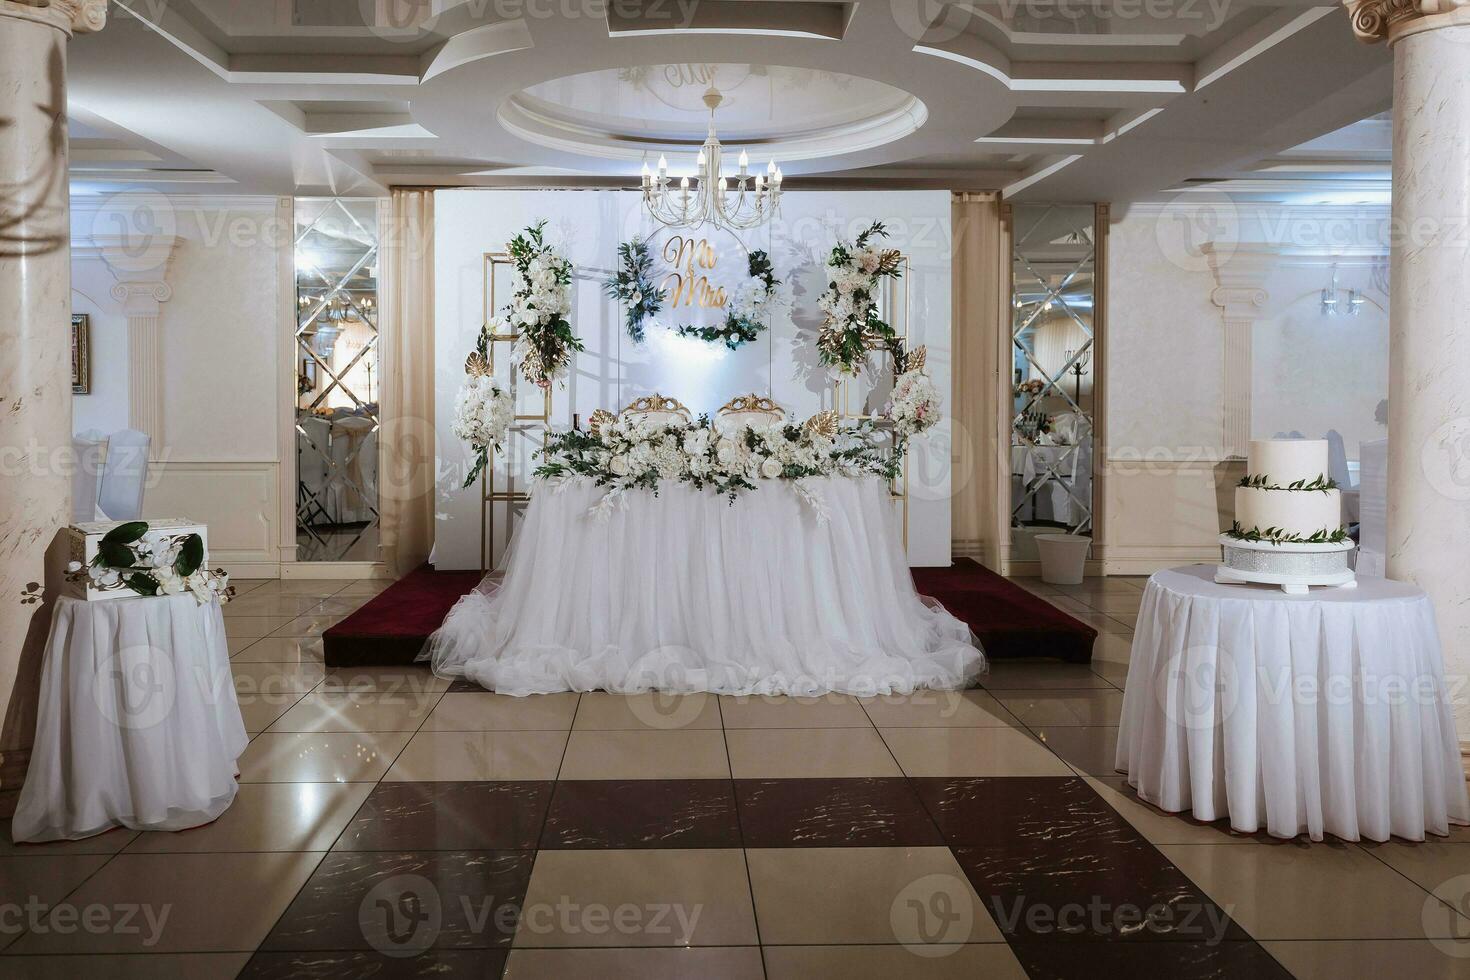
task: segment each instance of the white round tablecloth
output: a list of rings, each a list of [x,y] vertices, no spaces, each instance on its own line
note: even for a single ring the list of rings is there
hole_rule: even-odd
[[[43,668],[35,743],[11,831],[16,842],[83,838],[117,826],[150,830],[179,830],[213,821],[232,803],[237,790],[235,762],[248,742],[236,698],[219,602],[201,605],[190,595],[90,601],[61,597],[54,612]]]
[[[1470,807],[1432,607],[1425,593],[1408,584],[1361,576],[1355,589],[1314,589],[1308,596],[1289,596],[1274,587],[1216,584],[1213,564],[1158,571],[1147,583],[1132,646],[1115,764],[1142,798],[1170,812],[1190,811],[1200,820],[1228,819],[1237,831],[1322,839],[1325,832],[1346,840],[1424,839],[1426,832],[1446,835],[1451,824],[1470,824]]]

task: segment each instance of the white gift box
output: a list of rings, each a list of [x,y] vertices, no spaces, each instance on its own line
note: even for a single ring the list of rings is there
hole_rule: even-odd
[[[103,541],[109,533],[121,525],[143,523],[147,525],[149,533],[161,535],[167,543],[184,538],[191,534],[198,534],[203,545],[203,558],[199,568],[208,568],[209,561],[207,526],[185,518],[171,519],[152,519],[140,522],[114,521],[83,522],[68,527],[68,561],[81,563],[83,571],[81,575],[70,575],[62,593],[84,600],[99,600],[136,597],[138,593],[121,580],[128,572],[122,570],[119,582],[104,588],[84,572],[96,558]],[[138,541],[128,542],[136,549]]]

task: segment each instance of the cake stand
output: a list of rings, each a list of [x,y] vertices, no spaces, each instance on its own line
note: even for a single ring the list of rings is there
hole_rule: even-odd
[[[1348,557],[1355,546],[1352,540],[1336,544],[1318,543],[1278,543],[1246,541],[1223,533],[1219,539],[1223,552],[1223,561],[1217,566],[1215,581],[1219,583],[1255,583],[1277,585],[1287,594],[1306,595],[1310,586],[1334,586],[1350,588],[1356,586],[1355,572],[1348,566]]]

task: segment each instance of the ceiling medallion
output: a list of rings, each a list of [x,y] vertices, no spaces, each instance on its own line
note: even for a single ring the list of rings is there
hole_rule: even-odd
[[[669,175],[666,158],[661,155],[656,173],[643,164],[642,187],[645,206],[654,220],[671,228],[689,228],[708,223],[720,228],[749,229],[765,223],[778,214],[782,174],[773,161],[768,164],[766,174],[750,175],[747,153],[740,152],[738,173],[730,178],[723,173],[720,143],[716,134],[714,114],[723,100],[719,91],[712,85],[702,98],[711,113],[707,137],[699,153],[696,178],[682,177],[675,188]]]

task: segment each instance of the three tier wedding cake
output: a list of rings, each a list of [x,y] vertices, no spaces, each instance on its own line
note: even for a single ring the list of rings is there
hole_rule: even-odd
[[[1355,579],[1347,560],[1353,546],[1341,519],[1341,492],[1328,474],[1328,446],[1324,440],[1281,439],[1251,441],[1246,475],[1235,489],[1235,519],[1231,529],[1220,537],[1224,559],[1216,573],[1217,582],[1257,582],[1279,585],[1289,593],[1305,593],[1309,585],[1350,585]]]

